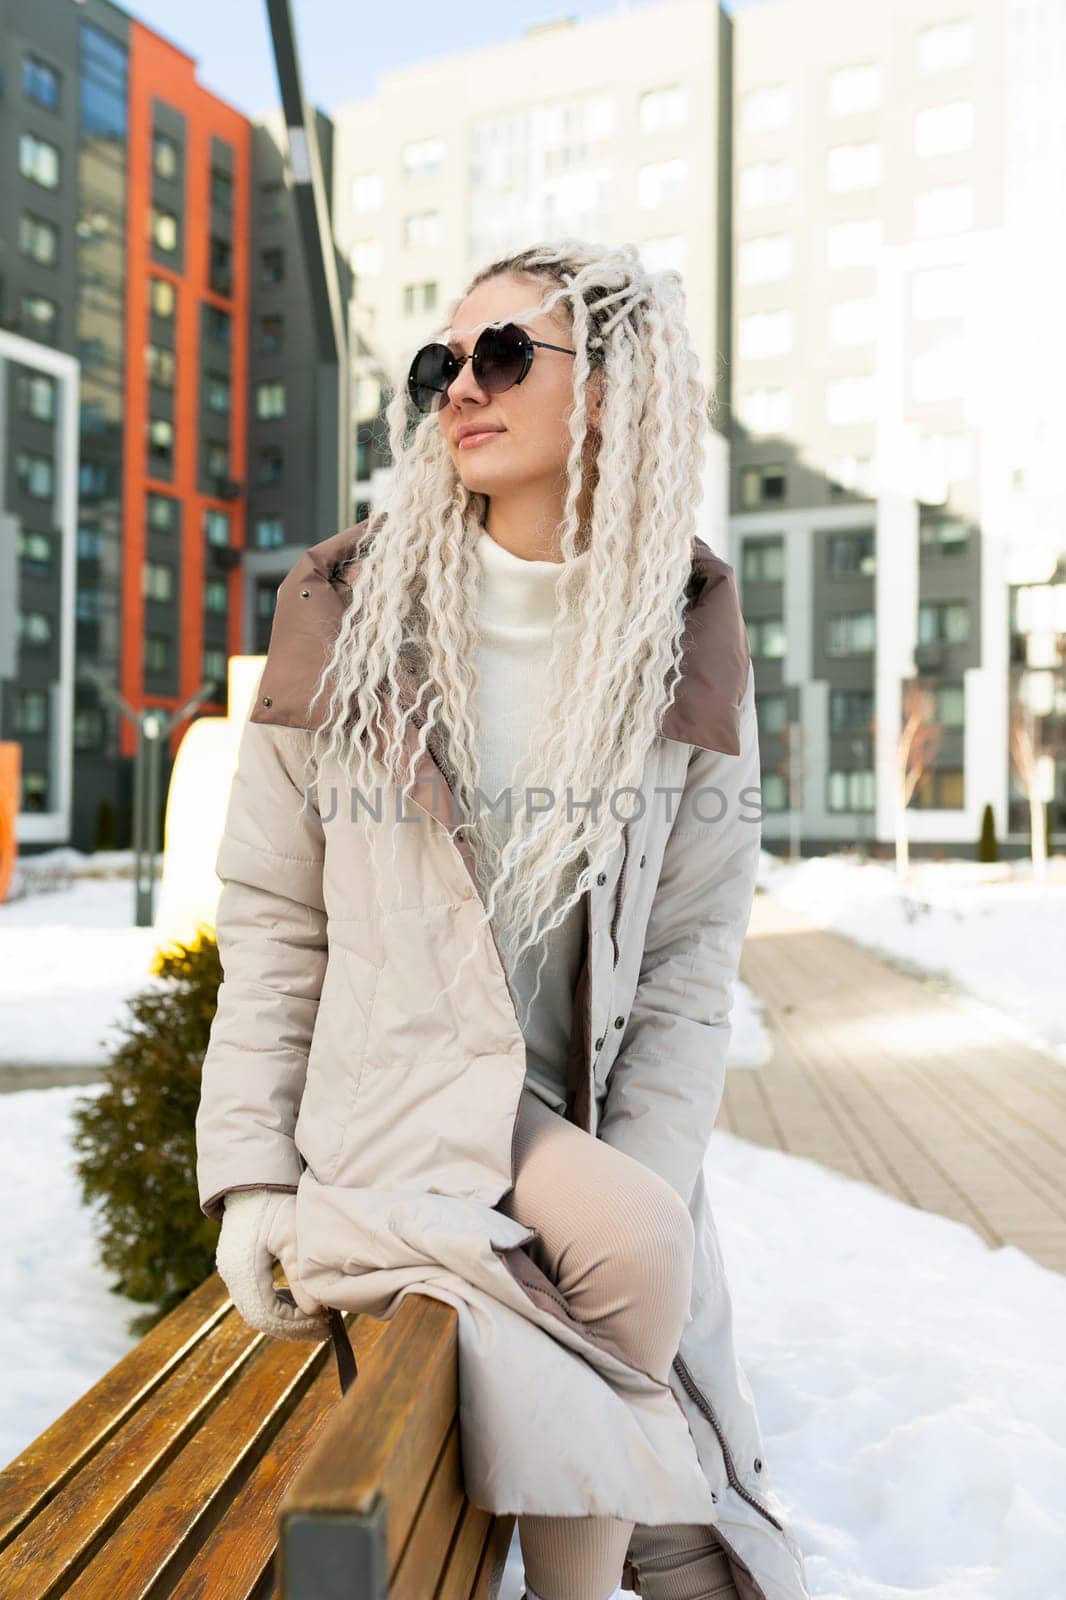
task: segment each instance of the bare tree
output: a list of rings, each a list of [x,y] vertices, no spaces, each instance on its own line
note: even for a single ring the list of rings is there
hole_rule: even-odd
[[[940,747],[944,726],[934,721],[935,702],[931,693],[917,679],[905,682],[902,706],[902,723],[897,744],[895,830],[896,863],[898,876],[905,878],[909,870],[909,844],[907,824],[907,809],[918,783],[929,769]]]
[[[1012,708],[1009,740],[1011,761],[1016,778],[1028,802],[1030,822],[1030,846],[1033,881],[1042,885],[1047,881],[1047,845],[1044,816],[1044,801],[1049,799],[1054,767],[1054,755],[1042,742],[1037,730],[1037,717],[1031,708],[1017,701]]]

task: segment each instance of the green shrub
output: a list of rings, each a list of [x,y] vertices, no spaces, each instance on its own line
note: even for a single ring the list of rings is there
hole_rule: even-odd
[[[994,816],[991,804],[986,804],[983,811],[977,858],[979,862],[996,862],[999,858],[998,848],[995,831]]]
[[[158,951],[151,971],[162,981],[130,999],[124,1038],[105,1069],[103,1089],[75,1106],[73,1144],[78,1156],[75,1167],[86,1203],[97,1208],[101,1260],[115,1278],[114,1289],[139,1302],[153,1302],[153,1309],[131,1320],[129,1330],[139,1338],[213,1271],[218,1229],[199,1209],[196,1175],[195,1124],[201,1077],[222,972],[214,934],[202,926],[193,945],[172,944]]]

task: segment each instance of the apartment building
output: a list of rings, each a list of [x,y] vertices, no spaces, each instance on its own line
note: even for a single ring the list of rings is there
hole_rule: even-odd
[[[1045,406],[1053,386],[1034,383],[1034,350],[1010,336],[1020,318],[1038,342],[1055,300],[1046,262],[1062,272],[1062,225],[1053,199],[1063,192],[1063,11],[1035,0],[907,0],[859,7],[836,0],[768,0],[737,12],[735,34],[733,379],[730,551],[740,577],[759,687],[766,839],[801,835],[805,848],[892,841],[897,819],[899,742],[907,684],[921,685],[939,742],[912,799],[907,831],[918,849],[971,852],[986,804],[992,804],[999,837],[1023,849],[1029,812],[1009,759],[1012,716],[1035,709],[1045,752],[1043,778],[1054,831],[1066,830],[1064,525]]]
[[[338,132],[334,206],[338,238],[354,270],[353,349],[364,339],[373,352],[354,359],[359,514],[371,507],[387,463],[379,417],[382,402],[405,377],[413,353],[447,322],[449,305],[473,272],[507,251],[566,235],[635,243],[649,268],[681,271],[704,380],[723,406],[729,324],[730,22],[709,0],[675,0],[577,22],[570,17],[530,28],[514,40],[384,73],[373,97],[335,109]],[[709,465],[704,532],[724,520],[726,475],[725,437],[718,435]]]

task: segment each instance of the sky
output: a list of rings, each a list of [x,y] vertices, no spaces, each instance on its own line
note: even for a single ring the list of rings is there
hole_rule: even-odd
[[[459,7],[419,0],[403,0],[401,5],[360,6],[337,0],[292,0],[306,97],[326,112],[345,102],[370,96],[382,71],[521,37],[528,25],[566,14],[581,19],[637,11],[655,0],[550,0],[463,0]],[[260,116],[278,104],[277,85],[264,0],[181,0],[125,0],[129,12],[197,59],[199,82],[249,116]],[[730,11],[743,0],[726,0]]]

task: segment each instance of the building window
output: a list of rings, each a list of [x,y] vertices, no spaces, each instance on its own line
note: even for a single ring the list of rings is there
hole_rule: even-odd
[[[786,126],[791,116],[791,97],[788,85],[772,85],[749,91],[743,96],[741,108],[741,120],[744,133],[761,133],[775,130]]]
[[[49,578],[52,572],[53,542],[51,536],[41,531],[20,528],[18,535],[18,553],[20,568],[23,574],[30,576]]]
[[[270,247],[260,251],[259,260],[259,281],[261,285],[267,286],[281,284],[284,279],[284,251],[279,247]]]
[[[217,509],[205,508],[204,515],[204,531],[206,543],[211,546],[218,548],[228,547],[230,542],[230,520],[228,514]]]
[[[751,655],[755,657],[780,659],[784,657],[786,652],[786,640],[783,619],[780,615],[775,617],[751,618],[747,619],[747,630]]]
[[[259,185],[258,196],[258,212],[261,219],[267,221],[274,221],[283,218],[285,207],[285,185],[283,179],[267,180]]]
[[[173,179],[177,176],[179,168],[179,157],[178,148],[174,140],[158,131],[153,137],[153,165],[155,173],[163,179]]]
[[[739,196],[741,208],[748,209],[786,204],[791,198],[793,191],[793,168],[783,160],[748,165],[741,169],[739,177]]]
[[[213,305],[207,304],[206,309],[206,329],[208,338],[221,346],[229,348],[231,344],[232,323],[230,313]]]
[[[354,176],[352,180],[352,208],[356,213],[374,210],[380,208],[382,192],[380,176],[376,173],[364,172]]]
[[[781,535],[768,538],[744,538],[742,552],[742,580],[744,584],[772,582],[777,583],[783,582],[785,574],[784,543]]]
[[[967,349],[962,339],[952,339],[935,346],[915,358],[912,365],[912,397],[916,403],[932,403],[963,398]]]
[[[153,207],[150,214],[151,236],[153,244],[160,250],[166,253],[174,253],[178,248],[178,219],[174,213],[160,207]]]
[[[831,657],[840,657],[872,653],[876,642],[875,615],[872,610],[863,611],[832,613],[826,618],[826,654]]]
[[[230,476],[230,459],[228,445],[219,441],[204,440],[205,476],[217,485],[221,485]]]
[[[940,505],[947,501],[952,486],[966,480],[971,473],[970,442],[966,433],[949,434],[937,433],[920,436],[919,445],[919,482],[916,497],[928,505]]]
[[[60,77],[58,71],[35,56],[27,54],[22,58],[22,79],[24,95],[38,104],[50,110],[58,110],[60,95]]]
[[[17,613],[16,629],[18,646],[41,648],[50,645],[52,638],[52,625],[50,617],[44,612],[21,610]]]
[[[205,397],[207,408],[220,415],[228,415],[230,408],[230,387],[228,375],[224,373],[208,372],[205,379]]]
[[[54,491],[54,464],[51,457],[37,452],[18,450],[16,454],[16,479],[19,492],[27,497],[37,499],[50,499]]]
[[[143,592],[144,598],[160,602],[169,602],[173,600],[174,592],[174,569],[169,563],[146,561],[143,567]]]
[[[832,770],[827,775],[827,810],[835,812],[872,812],[875,808],[876,795],[874,774],[871,769],[850,771]]]
[[[830,577],[872,577],[876,570],[876,560],[874,546],[874,532],[871,528],[830,534],[827,545],[827,571]]]
[[[75,610],[76,618],[79,622],[95,624],[99,622],[103,612],[102,591],[97,587],[82,586],[78,590],[76,596]]]
[[[740,471],[740,501],[743,509],[752,509],[770,503],[781,503],[786,499],[787,479],[785,466],[777,464],[770,465],[745,467]]]
[[[78,465],[78,486],[81,499],[99,501],[108,497],[114,492],[116,467],[113,463],[82,456]]]
[[[964,687],[961,682],[938,684],[933,691],[935,707],[934,717],[937,722],[945,727],[963,727],[965,722],[965,700]]]
[[[30,293],[24,293],[21,298],[20,307],[20,328],[25,335],[40,342],[55,343],[58,336],[58,321],[59,309],[56,302],[46,297]]]
[[[213,210],[227,217],[232,215],[233,207],[234,183],[232,172],[222,167],[212,165],[210,172],[210,184],[211,206]]]
[[[877,300],[872,297],[856,297],[840,301],[830,306],[828,335],[830,344],[847,347],[875,341],[877,336]]]
[[[685,198],[687,187],[688,159],[678,157],[667,161],[645,164],[638,170],[638,205],[644,209],[657,209],[682,203]]]
[[[870,374],[833,380],[826,387],[826,420],[833,425],[846,425],[875,420],[877,412],[877,389],[876,378]]]
[[[438,137],[411,142],[404,146],[402,154],[405,177],[409,179],[424,178],[438,174],[443,170],[444,142]]]
[[[13,697],[12,714],[12,732],[22,735],[42,735],[48,732],[48,696],[42,689],[15,690]]]
[[[216,577],[210,577],[205,581],[204,592],[204,602],[205,610],[212,613],[226,613],[228,600],[228,586],[225,579]]]
[[[760,435],[782,435],[788,432],[792,421],[791,396],[789,390],[782,388],[762,388],[744,391],[739,398],[737,409],[738,420],[749,433]]]
[[[92,138],[125,141],[127,133],[127,84],[128,60],[126,47],[99,28],[85,21],[81,23],[80,123],[82,131]]]
[[[56,381],[51,375],[20,369],[17,374],[17,403],[23,415],[44,422],[54,422],[56,411]]]
[[[276,548],[285,544],[284,524],[280,517],[262,517],[255,520],[253,531],[253,541],[255,548],[262,549]]]
[[[163,388],[170,389],[174,386],[175,368],[174,352],[168,348],[150,343],[146,347],[146,362],[149,381]]]
[[[776,281],[789,277],[793,269],[792,238],[790,234],[772,234],[745,240],[740,243],[738,251],[738,278],[743,283],[756,283]]]
[[[98,706],[75,707],[73,725],[73,741],[75,750],[89,750],[98,749],[105,737],[105,727],[102,708]]]
[[[773,813],[780,813],[788,810],[787,786],[783,775],[774,773],[764,773],[761,777],[761,799],[764,812]]]
[[[765,734],[781,734],[786,730],[788,723],[788,696],[782,692],[760,696],[757,705],[757,719],[760,730]]]
[[[148,426],[149,456],[149,471],[164,469],[169,472],[173,463],[174,428],[171,420],[163,418],[150,418]]]
[[[927,602],[919,606],[918,619],[918,644],[939,643],[963,643],[970,638],[970,612],[969,603],[964,601]]]
[[[688,90],[686,85],[672,85],[668,87],[647,91],[641,94],[639,102],[639,125],[642,132],[651,133],[686,127],[689,118]]]
[[[23,255],[41,265],[51,266],[57,264],[59,248],[59,230],[53,224],[24,211],[19,218],[19,249]]]
[[[438,288],[436,281],[427,281],[420,283],[407,284],[403,286],[403,315],[409,316],[436,309]]]
[[[788,354],[792,348],[793,333],[791,312],[787,310],[758,311],[738,318],[738,343],[740,356],[744,359],[761,359]]]
[[[257,480],[260,485],[266,487],[275,487],[281,485],[283,478],[283,453],[280,445],[258,450],[257,457]]]
[[[286,392],[285,383],[279,379],[259,382],[256,387],[256,416],[260,419],[277,419],[285,416],[286,408]]]
[[[210,240],[209,285],[213,293],[226,297],[232,295],[232,267],[233,251],[229,241],[213,235]]]
[[[442,241],[441,215],[439,211],[433,210],[410,214],[403,219],[404,243],[405,247],[438,246]]]
[[[921,559],[940,557],[955,558],[968,554],[971,528],[967,523],[955,518],[922,517],[920,524],[919,545]]]
[[[277,593],[274,588],[266,584],[262,584],[257,587],[255,601],[257,617],[265,621],[271,621],[275,613]]]
[[[227,662],[226,652],[223,648],[215,646],[204,647],[202,662],[202,674],[204,679],[213,684],[218,694],[223,694],[226,688]]]
[[[60,177],[60,157],[58,146],[25,131],[20,134],[19,147],[19,169],[22,176],[48,190],[58,189]]]
[[[284,337],[284,315],[277,313],[260,317],[258,327],[258,349],[260,353],[276,353],[282,349]]]
[[[963,809],[965,804],[964,793],[964,775],[962,769],[938,768],[928,768],[917,781],[910,804],[917,809]]]
[[[827,231],[827,264],[831,269],[840,270],[876,264],[882,248],[883,225],[881,218],[867,218],[830,225]]]
[[[914,231],[919,238],[962,233],[972,229],[974,220],[974,191],[970,184],[952,184],[929,189],[917,195],[914,201]]]
[[[922,73],[932,73],[960,68],[969,61],[972,51],[972,24],[968,19],[937,24],[921,29],[917,36],[918,69]]]
[[[960,100],[941,105],[925,107],[915,114],[914,135],[915,151],[920,156],[934,156],[959,152],[971,147],[974,134],[974,110],[971,101]]]
[[[881,103],[881,67],[879,63],[861,63],[837,69],[830,75],[828,104],[830,116],[847,115],[874,109]]]
[[[145,636],[145,645],[144,664],[146,672],[156,674],[167,673],[171,664],[171,641],[168,636],[147,632]]]
[[[169,319],[173,317],[175,306],[175,287],[169,280],[153,276],[150,280],[150,308],[153,315],[163,319]]]
[[[94,526],[82,524],[78,527],[76,547],[77,558],[79,562],[98,562],[101,556],[102,540],[100,529]]]
[[[876,187],[882,182],[882,152],[880,144],[875,141],[835,146],[827,152],[827,181],[830,191],[836,193],[852,192]]]
[[[170,533],[176,531],[178,524],[178,502],[172,496],[149,492],[147,498],[147,520],[149,528],[162,532]]]
[[[831,689],[829,697],[829,725],[831,733],[846,733],[868,729],[874,713],[874,695],[872,690],[862,689]]]

